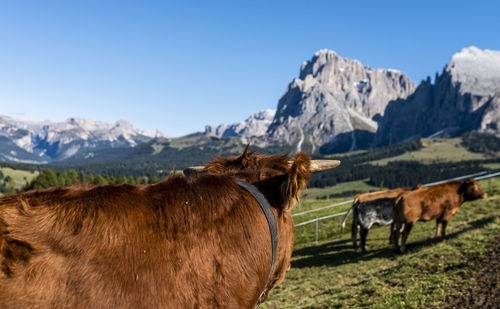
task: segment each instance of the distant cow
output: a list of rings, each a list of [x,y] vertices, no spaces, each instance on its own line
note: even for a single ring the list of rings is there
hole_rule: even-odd
[[[384,226],[393,223],[393,214],[392,216],[395,198],[400,194],[409,190],[420,188],[421,184],[414,188],[403,188],[360,194],[356,195],[353,202],[353,206],[349,209],[342,222],[342,233],[344,230],[346,220],[352,210],[353,214],[353,220],[351,233],[353,245],[353,247],[357,248],[357,241],[358,225],[360,229],[360,245],[363,252],[366,252],[366,240],[368,232],[372,225],[375,224]],[[393,242],[393,226],[391,226],[391,232],[390,241]]]
[[[395,203],[394,218],[394,222],[396,226],[395,245],[397,249],[400,234],[402,234],[401,241],[400,252],[404,252],[407,238],[415,222],[432,220],[436,219],[436,237],[444,237],[447,223],[459,210],[463,202],[475,200],[481,198],[486,198],[487,194],[481,189],[476,181],[472,178],[466,181],[457,181],[431,186],[415,191],[411,191],[403,193],[398,197]]]
[[[202,173],[186,177],[178,175],[169,177],[157,184],[137,186],[125,185],[78,187],[29,192],[0,198],[0,308],[254,308],[259,301],[267,298],[269,291],[282,281],[289,267],[293,246],[293,223],[291,212],[312,171],[337,167],[338,161],[311,161],[306,154],[295,154],[290,162],[286,156],[269,156],[248,152],[248,147],[242,156],[216,159],[205,166]],[[272,266],[273,254],[271,238],[272,225],[277,232],[277,246],[274,270]],[[267,221],[264,209],[268,209],[274,220],[274,225]],[[268,201],[269,209],[259,205],[264,199]]]

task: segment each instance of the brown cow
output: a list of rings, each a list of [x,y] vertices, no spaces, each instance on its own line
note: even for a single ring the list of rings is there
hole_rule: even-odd
[[[403,193],[395,200],[394,221],[396,228],[395,245],[398,249],[398,242],[400,234],[402,234],[400,252],[404,252],[407,238],[415,222],[432,220],[436,219],[436,237],[444,237],[447,224],[450,219],[459,211],[460,207],[463,202],[475,200],[481,198],[486,198],[487,194],[481,189],[476,181],[472,178],[466,181],[457,181],[435,185],[415,191],[411,191]]]
[[[248,147],[240,157],[220,158],[207,164],[204,173],[190,176],[171,176],[157,184],[140,186],[122,185],[66,188],[29,192],[0,198],[0,308],[251,308],[256,306],[270,276],[272,255],[270,229],[263,212],[255,198],[235,182],[236,178],[245,180],[259,189],[272,207],[276,219],[279,239],[275,268],[263,298],[267,298],[269,291],[282,281],[290,263],[293,245],[293,221],[290,213],[307,181],[316,163],[303,153],[295,154],[290,162],[286,156],[269,156],[248,152]],[[339,161],[332,161],[327,169],[338,165]]]

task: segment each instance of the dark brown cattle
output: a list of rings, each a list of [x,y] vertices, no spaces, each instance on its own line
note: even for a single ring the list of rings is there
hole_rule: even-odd
[[[394,222],[396,226],[396,238],[395,245],[397,249],[400,234],[402,234],[400,252],[404,252],[407,238],[415,222],[432,220],[436,219],[436,237],[444,237],[447,223],[459,210],[463,202],[470,201],[481,198],[486,198],[487,194],[481,189],[476,181],[472,178],[466,181],[456,181],[432,186],[413,191],[409,191],[401,194],[397,199],[395,203],[394,218]]]
[[[269,202],[276,218],[279,241],[275,268],[267,292],[281,282],[289,267],[293,246],[293,221],[290,213],[316,164],[303,153],[295,154],[290,162],[286,156],[269,156],[251,153],[247,149],[242,156],[218,159],[206,165],[204,173],[190,176],[172,176],[155,185],[134,186],[128,185],[66,188],[18,194],[0,198],[0,308],[252,308],[256,306],[270,275],[272,256],[270,230],[263,212],[255,198],[235,182],[236,178],[245,180],[258,188]],[[329,168],[339,165],[337,160]]]

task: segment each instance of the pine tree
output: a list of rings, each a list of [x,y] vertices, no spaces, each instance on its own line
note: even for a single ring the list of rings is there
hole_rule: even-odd
[[[86,184],[86,180],[87,182],[85,175],[86,174],[82,171],[81,170],[78,174],[78,181],[81,185]]]
[[[159,182],[160,180],[160,178],[156,176],[154,176],[149,179],[149,184],[153,184]]]
[[[95,177],[91,172],[87,177],[86,183],[91,184],[95,184]]]
[[[68,177],[69,185],[73,185],[78,183],[79,181],[79,176],[78,174],[75,170],[71,169],[68,173]]]
[[[69,181],[68,176],[66,172],[58,172],[57,175],[57,183],[59,187],[65,187],[69,185]]]
[[[133,176],[129,176],[128,180],[127,181],[128,184],[135,185],[136,183],[136,182]]]
[[[52,170],[51,169],[47,169],[42,171],[39,175],[32,180],[32,184],[31,187],[35,189],[44,189],[52,187],[56,187],[58,184],[57,177],[56,173]]]
[[[94,184],[99,185],[105,185],[109,184],[108,180],[102,176],[101,175],[97,175],[94,180]]]

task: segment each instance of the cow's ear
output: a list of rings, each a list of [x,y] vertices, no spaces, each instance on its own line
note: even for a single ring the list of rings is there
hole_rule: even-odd
[[[246,148],[244,150],[243,154],[239,157],[239,161],[240,161],[242,166],[246,167],[247,166],[250,159],[249,152],[249,144],[247,144]]]
[[[291,209],[295,203],[300,201],[300,191],[305,188],[308,181],[310,177],[310,167],[311,163],[309,156],[303,153],[296,153],[292,158],[292,163],[289,170],[287,183],[286,186],[286,195],[289,202],[285,207],[286,210]]]

